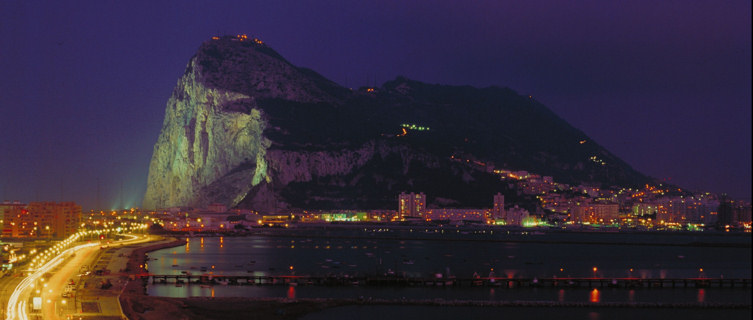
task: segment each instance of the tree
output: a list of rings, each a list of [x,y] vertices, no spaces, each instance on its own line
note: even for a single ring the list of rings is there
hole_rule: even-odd
[[[163,234],[165,233],[165,229],[162,226],[162,225],[155,223],[156,224],[152,224],[147,230],[150,234],[154,234],[156,235]]]

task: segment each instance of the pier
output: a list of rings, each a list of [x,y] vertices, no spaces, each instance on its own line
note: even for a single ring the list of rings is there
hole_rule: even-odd
[[[285,275],[269,276],[204,274],[198,275],[185,274],[173,275],[141,274],[137,276],[154,284],[173,284],[177,285],[186,284],[213,285],[255,285],[259,286],[280,285],[347,286],[401,286],[424,287],[492,287],[515,288],[527,287],[572,288],[688,288],[746,288],[751,287],[751,278],[745,278],[635,278],[516,278],[494,277],[460,278],[417,278],[393,276],[312,276]]]

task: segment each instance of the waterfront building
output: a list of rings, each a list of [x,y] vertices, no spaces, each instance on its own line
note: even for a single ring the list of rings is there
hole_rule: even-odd
[[[505,221],[507,225],[521,226],[523,224],[523,220],[529,217],[529,212],[526,210],[515,205],[514,207],[507,210],[506,215]]]
[[[498,192],[493,198],[492,219],[505,219],[505,196]]]
[[[701,200],[694,197],[666,197],[657,201],[658,204],[656,220],[663,224],[672,223],[686,223],[701,222],[703,216],[707,215],[709,211]]]
[[[417,194],[412,192],[408,194],[401,192],[399,196],[399,214],[401,219],[407,216],[418,217],[423,217],[426,209],[426,195],[423,193],[419,193]]]
[[[608,224],[617,223],[619,216],[619,205],[615,203],[593,203],[589,204],[586,204],[573,207],[571,213],[571,221],[578,223],[601,224]]]
[[[748,203],[738,203],[735,209],[737,212],[738,221],[739,223],[743,223],[750,224],[751,222],[751,205]]]
[[[726,194],[722,194],[719,200],[720,203],[717,212],[717,225],[721,227],[736,225],[737,221],[733,207],[733,201],[728,198]]]
[[[484,223],[487,221],[488,209],[469,209],[447,208],[443,208],[441,209],[428,209],[423,217],[427,220],[448,220],[451,222],[455,222],[470,221]]]

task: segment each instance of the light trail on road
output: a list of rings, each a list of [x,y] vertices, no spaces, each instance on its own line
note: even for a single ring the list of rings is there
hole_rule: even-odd
[[[93,242],[84,244],[64,250],[36,270],[24,279],[18,284],[9,298],[6,310],[6,320],[13,320],[15,319],[28,320],[27,309],[27,305],[26,301],[20,299],[24,292],[32,286],[34,282],[44,274],[52,270],[59,264],[64,261],[67,256],[74,253],[79,250],[89,247],[102,245],[98,242]],[[138,242],[148,239],[148,236],[142,239],[138,236],[129,234],[122,235],[131,239],[117,241],[116,244],[120,245],[124,245],[129,243]]]
[[[16,319],[27,320],[28,318],[26,311],[26,301],[19,301],[19,299],[25,290],[29,288],[35,281],[45,273],[51,270],[64,260],[66,256],[79,250],[88,247],[101,245],[98,243],[87,243],[65,250],[39,268],[30,275],[20,282],[8,300],[6,320],[12,320]]]

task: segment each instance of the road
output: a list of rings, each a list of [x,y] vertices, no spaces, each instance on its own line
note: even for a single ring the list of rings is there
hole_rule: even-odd
[[[8,300],[11,295],[15,289],[18,285],[25,277],[22,273],[18,272],[13,272],[4,276],[0,281],[0,314],[4,320],[5,316],[6,310]]]
[[[10,287],[14,283],[18,283],[13,291],[9,296],[8,304],[5,308],[6,314],[4,319],[11,320],[15,319],[28,320],[30,315],[27,311],[32,309],[32,297],[41,297],[42,304],[41,313],[32,314],[36,320],[40,318],[50,320],[64,319],[66,314],[78,312],[75,301],[69,298],[63,298],[62,294],[69,280],[78,281],[78,277],[81,266],[88,265],[93,265],[103,251],[98,243],[87,243],[65,250],[27,277],[17,282],[11,282],[5,285]],[[113,242],[107,250],[111,251],[123,246],[136,244],[154,240],[149,236],[143,236],[127,235],[130,239]],[[116,298],[107,304],[108,312],[120,314],[119,305]],[[49,279],[44,278],[49,275]],[[99,308],[99,304],[95,305]]]
[[[63,298],[62,294],[70,279],[78,282],[80,266],[91,264],[92,260],[97,256],[97,252],[102,249],[96,246],[92,247],[87,247],[77,251],[74,257],[70,258],[60,265],[50,278],[45,280],[43,283],[44,290],[41,295],[43,302],[42,315],[44,319],[59,320],[60,314],[75,308],[75,301],[70,298]]]

